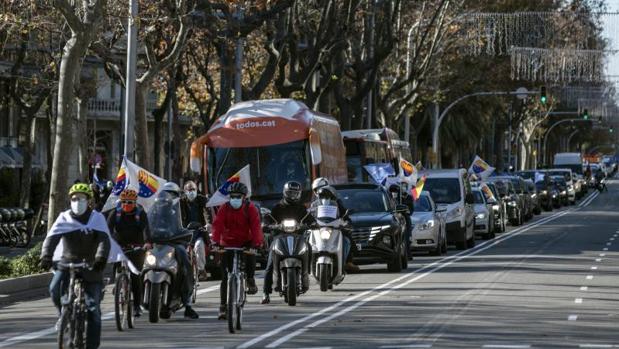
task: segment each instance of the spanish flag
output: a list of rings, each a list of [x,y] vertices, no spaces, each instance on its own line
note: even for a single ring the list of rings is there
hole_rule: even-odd
[[[412,195],[415,201],[419,199],[420,196],[424,186],[426,180],[426,176],[425,174],[422,178],[417,181],[416,185],[412,190]]]

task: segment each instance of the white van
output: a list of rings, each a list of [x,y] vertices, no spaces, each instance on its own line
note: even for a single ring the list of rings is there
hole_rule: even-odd
[[[443,211],[446,223],[446,235],[448,243],[455,243],[457,249],[465,249],[475,246],[474,225],[474,199],[466,169],[453,169],[451,170],[431,170],[425,171],[420,175],[426,175],[427,177],[423,190],[428,191],[437,205],[439,211]]]
[[[570,177],[575,194],[576,198],[574,199],[578,199],[585,195],[586,184],[583,175],[584,174],[583,167],[583,159],[581,153],[558,153],[554,155],[553,168],[556,169],[570,169],[571,173]]]

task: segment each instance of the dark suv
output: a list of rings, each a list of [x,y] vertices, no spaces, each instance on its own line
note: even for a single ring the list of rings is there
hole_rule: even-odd
[[[352,223],[352,237],[358,251],[354,259],[355,263],[360,264],[387,263],[389,272],[397,272],[407,268],[407,256],[405,236],[406,221],[404,214],[408,214],[408,208],[403,205],[396,205],[386,190],[381,186],[374,184],[346,184],[344,185],[335,185],[338,195],[347,209]]]

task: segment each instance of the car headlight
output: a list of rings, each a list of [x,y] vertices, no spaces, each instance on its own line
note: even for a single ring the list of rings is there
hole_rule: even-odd
[[[476,213],[475,219],[485,219],[485,217],[486,217],[484,213],[478,213],[477,215]]]
[[[458,218],[463,214],[463,210],[461,207],[457,207],[457,208],[451,211],[447,214],[447,216],[449,219]]]
[[[435,226],[435,221],[433,220],[429,220],[425,222],[424,223],[419,225],[419,230],[427,230]]]
[[[543,195],[548,195],[548,192],[545,190],[541,192]]]
[[[154,255],[150,254],[149,253],[146,257],[146,264],[149,265],[156,265],[156,257]]]
[[[562,195],[566,195],[568,193],[566,191],[562,191],[561,193]]]
[[[325,240],[329,240],[331,236],[331,229],[327,228],[321,228],[320,231],[320,235],[321,239]]]

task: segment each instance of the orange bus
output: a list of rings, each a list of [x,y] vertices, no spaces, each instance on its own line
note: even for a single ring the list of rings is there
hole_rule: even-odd
[[[233,105],[229,111],[215,122],[206,134],[194,141],[191,148],[191,158],[190,162],[192,171],[202,174],[206,192],[213,193],[232,175],[248,164],[250,168],[252,191],[252,199],[267,207],[271,206],[282,197],[283,186],[287,181],[296,180],[304,186],[304,200],[309,200],[312,180],[318,177],[324,177],[334,184],[345,183],[347,178],[346,171],[345,150],[338,122],[333,117],[310,110],[304,103],[290,99],[275,99],[271,100],[247,101]]]
[[[400,157],[412,163],[412,156],[408,142],[400,140],[396,132],[389,128],[383,128],[381,129],[365,129],[346,131],[342,132],[346,149],[346,159],[348,168],[348,180],[351,182],[371,182],[368,173],[362,169],[364,165],[375,163],[391,163],[395,171],[398,172],[399,160]]]

